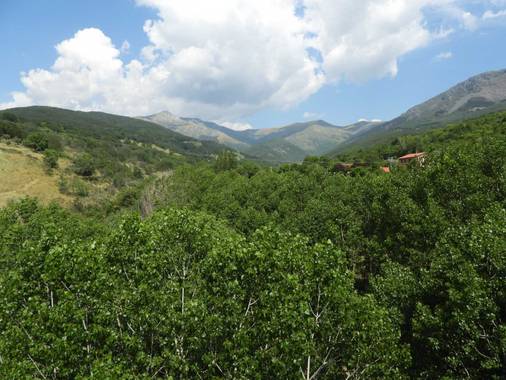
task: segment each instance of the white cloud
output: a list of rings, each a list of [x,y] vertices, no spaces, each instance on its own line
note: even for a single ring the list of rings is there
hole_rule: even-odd
[[[506,17],[506,10],[501,10],[496,12],[489,10],[487,10],[483,15],[482,17],[484,20],[493,19],[504,17]]]
[[[438,54],[435,58],[436,61],[439,61],[448,60],[452,58],[453,58],[453,53],[450,51],[446,51],[448,52],[442,52]]]
[[[362,118],[358,120],[358,122],[362,122],[379,123],[383,121],[380,119],[372,119]]]
[[[304,112],[303,117],[305,119],[319,119],[323,118],[323,114],[319,113],[309,112]]]
[[[306,18],[310,28],[316,36],[313,42],[315,48],[321,52],[323,57],[323,66],[329,81],[337,81],[344,78],[348,80],[361,82],[386,76],[396,76],[398,69],[398,58],[403,55],[428,43],[431,38],[431,34],[424,24],[423,10],[424,6],[428,5],[428,1],[412,0],[365,0],[361,1],[351,0],[306,0]]]
[[[236,131],[242,131],[246,130],[253,129],[253,127],[252,125],[248,123],[232,122],[221,122],[220,124],[225,127]]]
[[[285,109],[302,102],[321,88],[326,83],[344,80],[360,82],[397,74],[399,58],[456,29],[455,21],[464,27],[472,29],[477,17],[462,8],[461,0],[216,0],[135,0],[140,5],[154,8],[158,15],[156,19],[146,21],[144,28],[150,43],[141,50],[139,58],[127,62],[120,54],[129,52],[130,44],[126,40],[119,49],[99,28],[84,29],[56,46],[58,57],[51,68],[31,70],[20,77],[26,90],[12,94],[12,102],[0,105],[4,108],[18,105],[41,104],[84,110],[91,109],[130,115],[150,114],[168,109],[182,116],[194,116],[212,120],[234,120],[268,107]],[[426,14],[427,9],[444,15],[450,21],[429,27]],[[305,6],[303,15],[296,15],[295,8]]]

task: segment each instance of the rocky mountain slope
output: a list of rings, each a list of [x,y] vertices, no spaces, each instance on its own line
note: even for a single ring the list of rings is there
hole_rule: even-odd
[[[464,120],[499,111],[506,110],[506,70],[498,70],[484,73],[473,77],[456,85],[448,90],[418,105],[413,107],[403,114],[396,118],[360,135],[354,136],[340,145],[335,151],[342,151],[352,147],[367,146],[393,138],[397,136],[419,132],[432,128],[442,127],[452,122]]]

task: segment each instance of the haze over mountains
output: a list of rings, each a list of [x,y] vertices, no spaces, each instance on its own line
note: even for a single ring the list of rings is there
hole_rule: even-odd
[[[443,93],[423,103],[412,108],[400,116],[388,122],[360,122],[347,126],[337,126],[321,120],[293,124],[279,128],[255,129],[236,131],[214,123],[192,118],[180,118],[168,112],[164,112],[140,118],[160,125],[166,128],[184,135],[201,140],[211,140],[264,160],[275,162],[295,162],[303,160],[307,155],[322,155],[353,146],[367,145],[391,137],[429,128],[441,126],[449,122],[475,117],[487,113],[506,109],[506,69],[481,74],[460,83]]]

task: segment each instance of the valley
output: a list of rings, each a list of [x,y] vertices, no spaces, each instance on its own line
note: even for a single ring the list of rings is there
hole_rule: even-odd
[[[500,102],[475,100],[474,91],[484,95],[483,84],[474,80],[449,91],[452,96],[445,113],[430,113],[451,95],[442,95],[388,123],[363,122],[341,128],[320,120],[278,128],[235,131],[202,120],[178,118],[166,112],[142,119],[93,112],[80,112],[41,106],[0,110],[0,360],[0,378],[21,378],[122,378],[126,372],[137,378],[235,378],[232,372],[243,378],[291,378],[303,367],[318,374],[308,358],[321,363],[322,378],[347,378],[350,367],[370,378],[465,378],[501,379],[503,368],[504,289],[506,226],[506,115]]]

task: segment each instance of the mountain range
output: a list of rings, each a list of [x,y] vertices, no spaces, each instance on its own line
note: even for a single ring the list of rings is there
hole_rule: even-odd
[[[321,120],[297,123],[278,128],[252,129],[237,131],[230,129],[215,123],[193,118],[184,118],[176,116],[167,111],[144,117],[139,117],[139,119],[160,125],[172,131],[197,139],[205,141],[213,141],[227,146],[242,152],[251,157],[270,162],[295,162],[302,161],[307,155],[322,155],[334,149],[338,144],[367,131],[380,123],[363,121],[347,126],[337,126]]]
[[[277,128],[251,129],[239,131],[231,129],[216,123],[195,118],[180,117],[165,111],[153,115],[134,118],[114,115],[98,112],[80,112],[40,106],[11,109],[7,111],[23,120],[36,123],[46,122],[58,123],[96,137],[106,134],[121,139],[128,138],[136,141],[153,143],[163,148],[185,156],[210,157],[225,149],[235,149],[248,158],[270,163],[301,162],[307,156],[335,155],[351,149],[370,146],[377,143],[384,143],[403,135],[420,133],[428,129],[440,127],[452,122],[463,120],[506,109],[506,69],[480,74],[454,86],[447,91],[409,110],[391,121],[383,122],[363,121],[345,126],[337,126],[322,120],[297,123]]]
[[[212,141],[240,151],[258,159],[271,162],[298,162],[310,155],[321,155],[337,153],[353,147],[369,145],[387,140],[400,135],[416,133],[431,128],[439,127],[454,121],[469,119],[483,114],[506,109],[506,69],[480,74],[454,86],[447,91],[409,110],[395,119],[385,122],[360,122],[346,126],[337,126],[322,120],[291,124],[280,128],[254,129],[236,131],[215,123],[193,118],[182,118],[165,111],[160,113],[139,118],[162,126],[175,132],[200,140]]]

